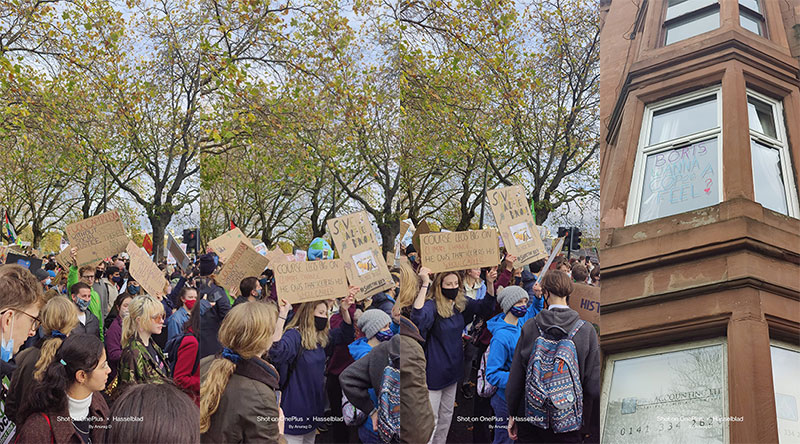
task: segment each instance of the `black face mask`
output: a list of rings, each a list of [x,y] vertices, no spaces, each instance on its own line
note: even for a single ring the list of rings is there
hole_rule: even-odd
[[[96,270],[95,275],[95,279],[98,280],[102,278],[104,273],[104,271],[98,270]]]
[[[328,323],[328,318],[326,317],[321,317],[315,316],[314,318],[315,322],[315,326],[316,330],[321,331],[325,329],[327,327]]]
[[[442,293],[444,297],[450,300],[455,300],[459,292],[459,288],[448,289],[442,288]]]

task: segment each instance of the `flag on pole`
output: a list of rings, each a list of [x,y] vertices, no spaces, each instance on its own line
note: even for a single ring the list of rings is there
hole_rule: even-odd
[[[21,240],[17,238],[15,231],[8,218],[7,211],[4,211],[4,225],[6,229],[9,238],[11,242],[21,246]]]
[[[236,228],[236,226],[232,220],[230,220],[230,230],[232,230]]]
[[[144,238],[143,241],[143,247],[147,252],[147,253],[152,255],[153,248],[153,244],[149,234],[146,233]]]

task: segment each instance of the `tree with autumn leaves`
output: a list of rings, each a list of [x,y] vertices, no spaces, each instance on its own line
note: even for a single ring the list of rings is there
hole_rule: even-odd
[[[396,237],[401,219],[432,220],[452,231],[478,227],[479,220],[491,221],[490,210],[482,208],[484,189],[520,183],[529,191],[539,225],[563,208],[592,207],[597,197],[597,49],[598,17],[594,2],[553,0],[519,2],[484,0],[397,2],[319,0],[299,2],[164,0],[158,2],[81,0],[49,3],[0,0],[10,14],[0,17],[0,95],[0,145],[6,151],[24,146],[31,157],[70,167],[59,170],[22,168],[18,157],[2,159],[13,174],[38,176],[28,182],[55,201],[40,226],[63,228],[64,222],[96,214],[121,199],[135,206],[151,223],[158,258],[165,230],[176,215],[198,208],[203,240],[224,233],[231,219],[250,236],[273,246],[280,240],[302,241],[326,233],[325,220],[361,208],[370,213],[383,240]],[[50,205],[43,196],[35,211],[19,198],[23,181],[0,178],[3,203],[16,223],[35,220],[34,213]],[[49,177],[60,187],[47,187]]]

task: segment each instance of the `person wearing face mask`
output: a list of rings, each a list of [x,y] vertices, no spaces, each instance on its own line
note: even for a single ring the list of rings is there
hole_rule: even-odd
[[[52,362],[48,365],[41,381],[36,383],[24,411],[20,412],[20,418],[26,418],[18,433],[16,442],[36,444],[47,443],[80,443],[87,444],[103,442],[110,412],[109,408],[100,392],[105,386],[110,372],[102,342],[93,335],[71,334],[58,349]]]
[[[91,290],[89,286],[81,281],[71,286],[70,290],[73,303],[78,307],[78,317],[79,323],[75,328],[75,332],[89,334],[96,336],[100,339],[100,332],[99,321],[95,315],[89,311],[89,307],[91,295]]]
[[[390,340],[393,336],[392,330],[390,329],[391,317],[382,311],[377,309],[365,311],[359,318],[356,325],[365,336],[356,340],[349,345],[349,350],[354,360],[357,361],[365,356],[375,347],[379,344]],[[358,434],[360,439],[363,444],[379,443],[380,441],[377,433],[373,428],[372,421],[366,420],[358,429]],[[373,404],[371,411],[378,407],[378,399],[374,389],[369,387],[368,392]]]
[[[183,287],[179,296],[181,304],[181,307],[170,316],[167,321],[167,328],[168,332],[167,337],[167,344],[174,338],[182,334],[184,324],[188,321],[192,309],[197,299],[197,290],[190,287]]]
[[[549,308],[540,312],[530,321],[524,324],[515,348],[506,385],[505,395],[509,414],[508,434],[511,439],[523,442],[599,442],[599,414],[594,410],[600,395],[600,374],[601,368],[599,343],[597,333],[592,324],[582,321],[577,312],[568,307],[568,300],[575,287],[572,280],[567,274],[559,270],[553,270],[546,273],[541,282],[542,293]],[[537,340],[541,335],[552,340],[560,339],[570,334],[576,350],[583,405],[581,430],[562,433],[554,433],[551,428],[541,428],[535,424],[537,416],[527,417],[525,421],[517,421],[513,418],[526,417],[526,377],[531,356],[535,351]]]
[[[261,358],[269,350],[278,329],[276,323],[278,313],[273,304],[249,302],[235,306],[225,318],[220,328],[219,339],[223,346],[222,353],[202,359],[200,363],[201,386],[200,421],[200,443],[243,442],[278,443],[280,438],[277,393],[279,386],[279,374],[273,365]]]
[[[200,354],[201,358],[218,353],[223,349],[218,340],[218,332],[223,320],[232,307],[225,290],[217,282],[214,276],[214,272],[217,267],[218,259],[215,253],[208,253],[200,257],[199,264],[199,276],[196,280],[198,295],[198,304],[200,308],[201,323],[200,339]]]
[[[352,342],[354,335],[354,330],[349,310],[359,289],[351,286],[347,297],[341,302],[339,310],[342,315],[343,323],[339,328],[329,329],[329,312],[331,301],[313,301],[300,304],[295,315],[281,334],[290,306],[282,300],[273,344],[269,351],[269,360],[280,370],[281,406],[287,419],[285,426],[286,439],[289,444],[314,443],[317,425],[313,418],[322,416],[325,406],[325,393],[324,389],[326,360],[335,345]]]
[[[133,298],[134,297],[125,291],[115,302],[113,313],[119,313],[114,318],[106,333],[105,344],[108,360],[112,370],[109,380],[113,381],[116,377],[119,361],[122,354],[121,338],[122,334],[122,325],[123,321],[128,315],[128,308]]]
[[[40,284],[27,268],[17,265],[2,265],[0,269],[0,378],[7,381],[12,375],[16,367],[12,359],[27,338],[35,335],[40,324],[39,315],[40,310],[44,303],[42,288]],[[5,401],[5,391],[0,389],[0,401]]]
[[[52,280],[48,272],[42,269],[36,269],[33,273],[36,278],[42,286],[44,292],[49,289],[51,284]]]
[[[90,300],[88,310],[98,319],[100,327],[99,332],[101,341],[104,341],[104,322],[105,318],[101,304],[100,298],[96,291],[92,287],[95,281],[96,275],[96,267],[90,265],[77,268],[77,248],[72,247],[70,251],[72,264],[70,266],[67,283],[68,292],[71,292],[71,287],[79,281],[89,286],[90,290]]]
[[[198,407],[200,406],[199,341],[196,333],[199,329],[200,318],[199,311],[193,303],[189,318],[182,327],[181,334],[174,339],[175,343],[168,342],[167,347],[168,353],[167,357],[171,367],[174,382],[193,398]]]
[[[485,319],[490,317],[496,301],[493,282],[498,278],[495,267],[487,273],[487,295],[481,300],[468,299],[464,295],[464,286],[461,274],[457,272],[448,272],[438,273],[431,284],[429,269],[422,267],[419,273],[423,284],[411,314],[411,319],[419,328],[421,336],[426,338],[425,354],[427,361],[426,373],[430,399],[436,425],[430,443],[445,443],[452,419],[458,382],[463,376],[464,357],[463,352],[462,331],[478,314]],[[428,287],[432,287],[427,300],[425,292]]]
[[[263,289],[259,281],[256,277],[246,277],[240,282],[239,289],[239,295],[234,302],[234,306],[243,303],[248,302],[261,301],[263,296]]]
[[[487,327],[492,335],[486,363],[486,380],[498,389],[491,399],[491,403],[496,419],[493,444],[512,443],[508,436],[506,428],[508,421],[508,410],[506,405],[505,394],[506,385],[515,347],[523,326],[526,321],[534,317],[539,312],[535,307],[529,305],[529,293],[520,286],[509,286],[498,292],[497,300],[503,311],[487,322]]]
[[[419,272],[420,264],[419,259],[419,255],[414,246],[412,242],[405,248],[405,253],[415,272]]]

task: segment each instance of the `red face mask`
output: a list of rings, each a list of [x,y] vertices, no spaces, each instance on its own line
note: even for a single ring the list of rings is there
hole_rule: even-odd
[[[193,307],[196,301],[197,300],[187,300],[183,302],[188,310],[192,310]]]

